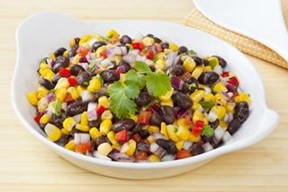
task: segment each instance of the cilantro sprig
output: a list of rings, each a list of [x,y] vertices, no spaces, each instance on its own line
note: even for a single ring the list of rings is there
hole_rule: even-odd
[[[113,113],[119,118],[129,117],[130,114],[135,114],[137,110],[137,106],[134,100],[139,96],[141,90],[146,86],[149,93],[155,97],[158,97],[164,94],[171,89],[170,79],[166,74],[153,72],[145,63],[140,61],[136,61],[133,69],[129,70],[127,74],[124,82],[117,81],[112,84],[109,90],[109,94],[111,102],[110,107]]]
[[[201,133],[202,136],[206,136],[209,137],[213,135],[214,133],[214,132],[213,128],[209,125],[205,125],[202,130]]]

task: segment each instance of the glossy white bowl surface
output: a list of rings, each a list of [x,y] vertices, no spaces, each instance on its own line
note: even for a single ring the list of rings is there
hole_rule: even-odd
[[[252,65],[242,53],[226,43],[210,35],[191,28],[176,24],[157,21],[125,21],[107,22],[91,24],[82,22],[61,14],[48,12],[34,15],[22,22],[17,31],[17,62],[13,78],[12,87],[12,101],[15,111],[22,122],[29,132],[59,155],[78,166],[93,172],[113,177],[135,179],[148,179],[165,177],[175,175],[189,171],[217,157],[249,146],[265,138],[275,127],[278,121],[278,115],[273,111],[267,108],[265,101],[265,95],[260,77]],[[89,33],[105,34],[111,28],[115,29],[121,34],[127,34],[133,37],[140,37],[146,34],[151,33],[165,40],[183,45],[194,50],[201,55],[220,55],[228,61],[228,68],[235,72],[239,77],[241,84],[241,88],[250,93],[253,102],[250,116],[240,129],[234,136],[234,142],[225,145],[209,152],[193,157],[181,160],[157,163],[129,163],[106,161],[78,154],[65,149],[48,140],[39,130],[38,126],[33,120],[35,110],[27,101],[25,97],[26,93],[36,88],[38,81],[37,69],[39,60],[58,48],[67,45],[70,39],[76,37]]]

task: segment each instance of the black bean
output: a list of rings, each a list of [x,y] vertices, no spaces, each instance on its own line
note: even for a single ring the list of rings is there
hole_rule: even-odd
[[[209,123],[209,124],[211,127],[211,128],[215,129],[219,126],[220,122],[217,118],[215,121]]]
[[[122,66],[124,67],[122,68],[126,69],[122,72],[124,73],[128,72],[131,68],[131,66],[129,64],[122,60],[121,62],[120,60],[119,67]]]
[[[236,118],[234,118],[228,125],[228,129],[227,129],[230,134],[232,135],[240,128],[241,124],[240,120]]]
[[[132,39],[127,35],[123,35],[120,39],[120,43],[125,45],[126,44],[131,44],[132,43]]]
[[[240,119],[238,120],[242,123],[248,118],[249,114],[249,106],[247,102],[243,101],[242,102],[236,103],[234,115],[235,118]]]
[[[75,38],[74,39],[75,45],[79,45],[80,40],[81,39],[77,37]]]
[[[81,71],[85,71],[85,69],[80,65],[77,64],[73,65],[70,69],[70,71],[73,76],[77,76]]]
[[[206,85],[211,86],[219,80],[219,76],[216,72],[210,71],[206,72],[205,72],[201,74],[198,80],[200,83]]]
[[[139,141],[141,142],[137,143],[137,150],[147,152],[149,151],[150,145],[147,143],[143,141]]]
[[[164,51],[164,49],[169,49],[169,43],[168,42],[165,42],[161,43],[161,47]]]
[[[65,113],[61,113],[61,114],[60,116],[55,115],[57,114],[52,113],[51,118],[51,123],[58,127],[58,128],[62,128],[63,126],[63,121],[64,121],[66,117]]]
[[[209,65],[209,61],[207,59],[203,59],[203,62],[204,66],[208,66]]]
[[[176,65],[183,65],[184,62],[183,61],[181,58],[179,58],[176,63]]]
[[[191,76],[192,77],[187,78],[185,82],[187,83],[191,94],[193,92],[200,87],[199,86],[198,80]]]
[[[93,51],[95,51],[99,48],[106,45],[107,44],[103,41],[97,41],[93,43],[92,47]]]
[[[172,154],[176,154],[177,150],[175,143],[169,140],[163,139],[157,139],[156,142],[160,147],[164,148],[167,152],[167,153]]]
[[[143,129],[139,131],[139,133],[142,139],[146,139],[150,134],[148,130],[144,129]]]
[[[144,106],[148,104],[152,101],[152,96],[147,92],[141,92],[139,96],[136,100],[137,105],[140,107]]]
[[[40,78],[39,80],[39,84],[46,88],[46,89],[50,90],[54,88],[54,85],[48,80],[44,78]]]
[[[185,71],[184,67],[181,65],[174,65],[171,70],[170,74],[174,75],[179,76],[183,75]],[[180,58],[179,60],[181,60]]]
[[[213,57],[219,58],[218,59],[219,63],[222,68],[224,68],[228,65],[227,64],[226,60],[219,56],[214,55]]]
[[[213,141],[213,135],[209,137],[205,136],[202,136],[201,138],[203,142],[209,142]]]
[[[57,59],[58,56],[62,56],[63,54],[66,50],[66,48],[62,47],[58,49],[54,52],[54,54]]]
[[[154,38],[154,35],[152,34],[147,34],[146,37],[149,37]]]
[[[67,67],[68,67],[70,62],[69,59],[63,56],[58,56],[56,59],[55,63],[52,68],[53,72],[56,73],[61,69]]]
[[[104,81],[108,83],[113,83],[114,81],[118,81],[120,79],[120,75],[116,72],[113,70],[106,70],[102,72],[101,75]]]
[[[183,46],[180,46],[178,49],[178,54],[188,53],[188,51],[187,47]]]
[[[193,156],[201,154],[205,152],[203,147],[202,146],[202,145],[195,143],[194,143],[191,148],[191,152]]]
[[[161,106],[160,109],[160,113],[162,117],[162,118],[166,124],[171,124],[175,122],[176,118],[176,113],[173,107],[165,105],[163,106]]]
[[[161,43],[163,41],[159,38],[154,36],[153,38],[155,43]]]
[[[187,95],[181,92],[176,92],[172,95],[172,99],[175,104],[183,109],[187,109],[191,107],[192,106],[192,102],[191,98]]]
[[[52,79],[52,83],[55,85],[56,85],[58,81],[61,77],[59,74],[55,74]]]
[[[89,121],[89,127],[99,127],[100,123],[101,123],[101,119],[99,117],[98,119],[93,121]]]
[[[74,57],[77,53],[77,49],[78,51],[79,46],[76,45],[72,47],[71,48],[69,52],[69,57]]]
[[[98,137],[97,137],[95,141],[96,146],[100,146],[99,145],[106,142],[106,140],[104,136],[102,135]]]
[[[90,75],[85,71],[80,72],[77,76],[77,83],[83,86],[87,86],[89,83],[89,82],[91,79]]]
[[[133,129],[136,125],[136,122],[135,124],[134,120],[128,118],[126,119],[122,119],[115,122],[112,126],[112,128],[114,132],[119,132],[125,129],[126,130],[128,131]]]
[[[77,101],[74,102],[69,104],[67,108],[67,115],[72,116],[79,114],[87,110],[88,104],[87,102]]]
[[[150,124],[153,125],[157,126],[161,126],[161,124],[163,120],[161,116],[158,112],[154,112],[151,117],[150,120]]]
[[[202,65],[204,61],[203,60],[202,58],[197,56],[194,56],[192,57],[196,64],[196,66],[198,66]]]
[[[68,143],[70,138],[72,137],[69,135],[62,134],[61,138],[59,140],[58,139],[56,143],[61,146],[63,147]]]

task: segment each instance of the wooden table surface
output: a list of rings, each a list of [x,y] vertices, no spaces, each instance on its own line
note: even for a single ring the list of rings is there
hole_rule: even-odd
[[[0,0],[0,50],[1,68],[0,72],[1,90],[0,108],[1,112],[0,119],[0,191],[126,191],[208,191],[262,191],[288,191],[288,131],[287,127],[288,119],[288,103],[287,99],[288,93],[288,71],[260,60],[247,56],[257,69],[263,79],[268,106],[278,112],[280,116],[280,123],[272,134],[261,142],[247,149],[223,156],[193,171],[177,176],[163,179],[134,181],[110,178],[85,171],[67,162],[48,149],[31,135],[26,130],[17,118],[12,108],[11,103],[10,85],[16,59],[15,31],[20,22],[26,17],[33,13],[43,11],[59,11],[90,22],[104,20],[127,19],[138,19],[161,20],[180,23],[184,16],[193,8],[192,0],[183,0],[179,1],[173,0],[124,0],[120,1],[114,0],[83,0],[79,1],[59,0],[40,1],[32,0]]]

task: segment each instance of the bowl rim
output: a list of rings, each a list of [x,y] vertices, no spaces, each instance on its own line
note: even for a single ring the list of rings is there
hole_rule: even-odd
[[[230,152],[245,148],[258,142],[271,133],[276,126],[279,118],[277,113],[267,108],[265,101],[265,97],[263,84],[259,75],[254,67],[245,55],[229,44],[209,34],[199,30],[182,25],[164,21],[134,20],[103,21],[99,22],[87,23],[63,14],[55,12],[40,12],[42,13],[37,13],[30,16],[21,22],[16,31],[17,54],[17,58],[12,80],[11,89],[12,105],[18,117],[24,125],[27,130],[39,140],[43,143],[47,145],[52,149],[60,153],[78,160],[94,164],[111,167],[118,167],[130,169],[151,169],[160,168],[175,167],[197,163],[204,162]],[[213,39],[221,42],[227,48],[235,53],[245,61],[259,78],[261,85],[259,88],[260,92],[263,92],[263,118],[260,126],[264,127],[266,131],[259,132],[250,137],[236,141],[228,145],[225,145],[199,155],[183,159],[170,161],[153,163],[149,162],[134,163],[132,162],[122,162],[108,161],[84,155],[68,150],[61,146],[60,146],[44,137],[30,125],[28,121],[22,115],[15,102],[17,99],[15,92],[16,88],[16,77],[19,72],[20,55],[21,49],[20,51],[21,28],[23,27],[32,20],[39,17],[52,16],[63,17],[66,19],[71,20],[77,24],[86,24],[91,25],[100,24],[127,23],[151,23],[159,25],[168,25],[176,27],[186,28],[195,32],[196,33],[203,33]]]

